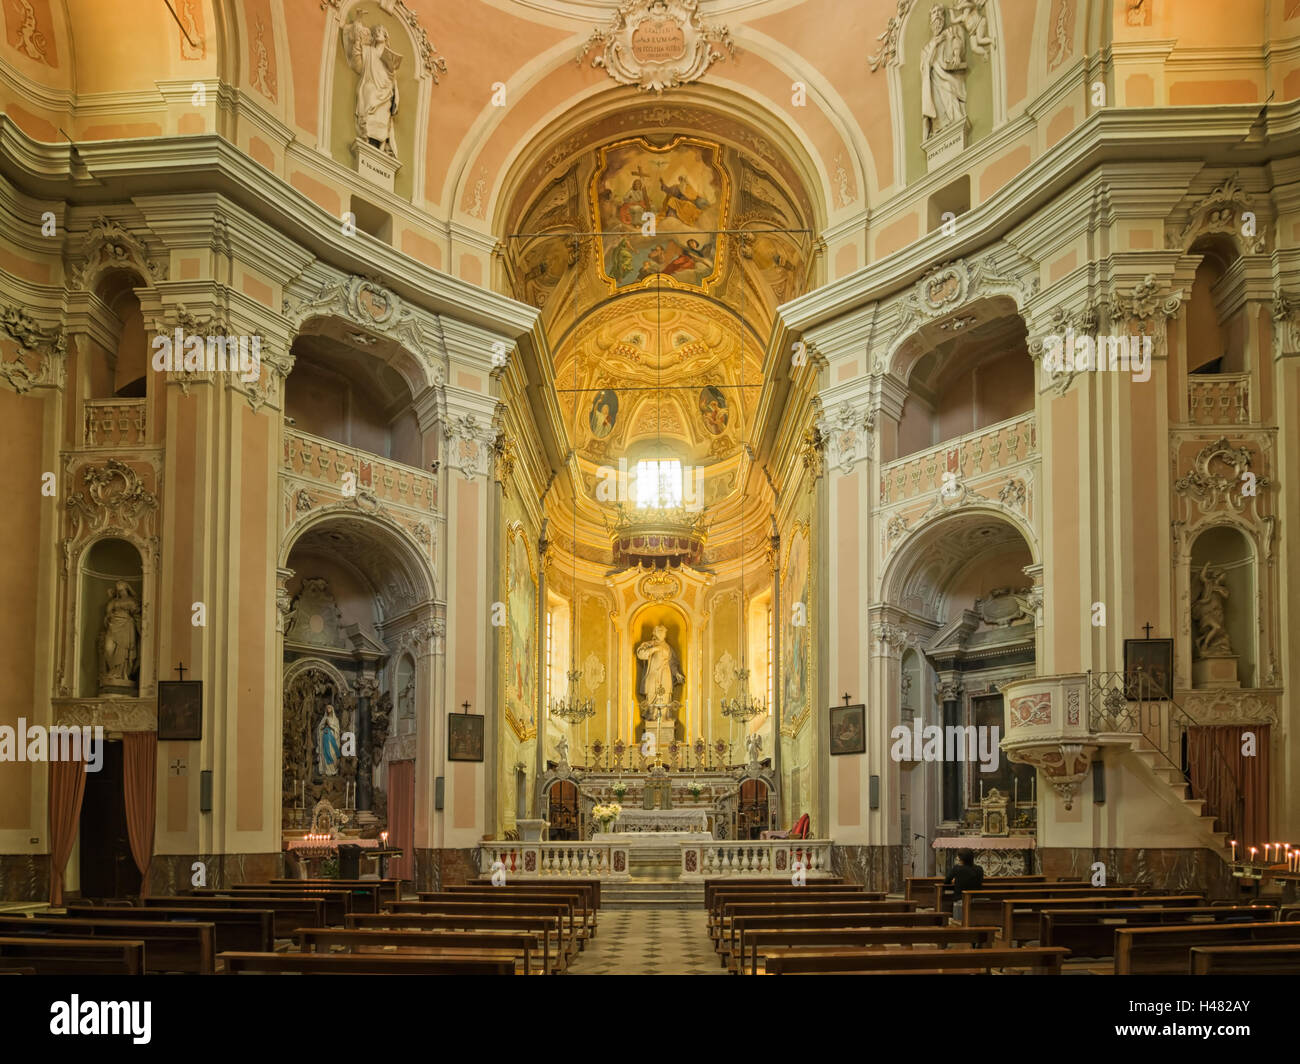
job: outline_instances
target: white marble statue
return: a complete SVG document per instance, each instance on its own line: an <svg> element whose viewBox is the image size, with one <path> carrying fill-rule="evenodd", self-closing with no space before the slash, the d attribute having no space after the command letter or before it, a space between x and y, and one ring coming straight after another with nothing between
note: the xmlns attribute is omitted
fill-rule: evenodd
<svg viewBox="0 0 1300 1064"><path fill-rule="evenodd" d="M1207 563L1203 567L1200 575L1201 587L1199 595L1190 608L1195 630L1195 649L1200 657L1228 656L1233 653L1226 625L1226 601L1230 593L1224 582L1225 577L1222 570Z"/></svg>
<svg viewBox="0 0 1300 1064"><path fill-rule="evenodd" d="M950 126L966 121L966 43L964 23L948 23L948 9L936 3L930 9L931 37L922 50L920 59L922 112L926 139Z"/></svg>
<svg viewBox="0 0 1300 1064"><path fill-rule="evenodd" d="M99 684L101 689L118 690L134 687L139 658L140 603L131 587L125 581L117 581L109 594L98 642L99 662Z"/></svg>
<svg viewBox="0 0 1300 1064"><path fill-rule="evenodd" d="M746 739L746 747L748 755L748 761L751 766L757 766L761 755L762 745L762 739L760 734L755 732L748 735Z"/></svg>
<svg viewBox="0 0 1300 1064"><path fill-rule="evenodd" d="M568 760L569 744L567 739L564 735L560 735L556 742L556 746L559 764L564 765L568 765Z"/></svg>
<svg viewBox="0 0 1300 1064"><path fill-rule="evenodd" d="M984 10L987 0L958 0L953 11L954 22L959 23L965 27L971 49L977 55L986 55L993 44L988 25L988 20Z"/></svg>
<svg viewBox="0 0 1300 1064"><path fill-rule="evenodd" d="M676 651L666 642L667 628L663 625L656 625L653 631L653 639L640 642L635 652L638 659L646 662L640 693L643 700L644 720L672 720L673 687L686 682Z"/></svg>
<svg viewBox="0 0 1300 1064"><path fill-rule="evenodd" d="M327 705L316 730L318 766L320 777L333 777L338 775L341 749L340 740L341 726L333 705Z"/></svg>
<svg viewBox="0 0 1300 1064"><path fill-rule="evenodd" d="M355 112L358 136L393 157L397 158L393 117L398 112L399 92L396 77L402 58L389 47L388 31L383 25L365 26L361 21L363 12L359 10L354 18L342 27L343 46L351 69L359 75Z"/></svg>

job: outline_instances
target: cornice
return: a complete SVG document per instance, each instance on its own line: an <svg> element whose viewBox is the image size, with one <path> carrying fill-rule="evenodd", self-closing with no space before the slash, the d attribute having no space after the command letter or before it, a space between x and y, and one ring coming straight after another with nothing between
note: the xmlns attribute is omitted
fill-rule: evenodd
<svg viewBox="0 0 1300 1064"><path fill-rule="evenodd" d="M779 314L790 328L802 333L860 306L885 298L914 282L937 263L973 255L1025 223L1033 213L1052 201L1092 170L1108 163L1132 163L1135 151L1158 155L1161 161L1197 161L1204 165L1243 166L1266 162L1269 156L1295 152L1296 133L1300 133L1300 100L1268 108L1272 142L1243 148L1260 116L1260 105L1134 109L1109 108L1096 111L1062 140L988 200L963 215L957 238L936 230L889 257L869 264L781 307ZM969 151L954 161L968 169L974 158Z"/></svg>
<svg viewBox="0 0 1300 1064"><path fill-rule="evenodd" d="M388 279L389 287L412 305L489 329L514 339L530 334L539 312L534 308L432 268L386 244L344 236L338 219L220 136L162 137L142 140L90 142L76 146L81 167L74 175L68 144L42 144L27 137L8 115L0 115L0 172L28 195L61 196L75 203L85 200L83 189L93 184L97 200L155 197L192 192L223 196L271 229L342 272L355 275L377 273Z"/></svg>

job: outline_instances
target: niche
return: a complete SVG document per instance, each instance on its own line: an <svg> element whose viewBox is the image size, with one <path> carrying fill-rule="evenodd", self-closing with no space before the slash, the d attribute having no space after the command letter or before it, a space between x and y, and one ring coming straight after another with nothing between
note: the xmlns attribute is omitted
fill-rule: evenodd
<svg viewBox="0 0 1300 1064"><path fill-rule="evenodd" d="M110 695L138 697L141 648L142 561L138 550L127 541L109 538L98 541L83 555L80 571L80 635L78 696L85 698Z"/></svg>
<svg viewBox="0 0 1300 1064"><path fill-rule="evenodd" d="M1250 542L1242 532L1232 527L1221 526L1204 531L1194 542L1191 554L1189 603L1194 687L1254 687L1256 680L1256 588L1254 554Z"/></svg>
<svg viewBox="0 0 1300 1064"><path fill-rule="evenodd" d="M414 662L410 654L405 654L399 659L395 672L394 690L396 707L396 721L393 734L404 735L415 733L416 725L415 703L416 699L415 669ZM382 742L382 738L375 740Z"/></svg>

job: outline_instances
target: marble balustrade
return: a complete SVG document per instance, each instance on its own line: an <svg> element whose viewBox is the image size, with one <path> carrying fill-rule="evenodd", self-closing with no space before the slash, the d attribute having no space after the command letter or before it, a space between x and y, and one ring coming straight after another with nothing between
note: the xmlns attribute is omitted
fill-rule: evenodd
<svg viewBox="0 0 1300 1064"><path fill-rule="evenodd" d="M480 849L480 874L487 875L503 869L507 877L532 879L558 877L616 879L629 878L629 845L624 843L585 841L580 842L484 842Z"/></svg>
<svg viewBox="0 0 1300 1064"><path fill-rule="evenodd" d="M723 877L770 877L790 874L793 880L796 862L802 862L807 879L832 875L831 839L818 840L772 840L731 842L712 840L680 843L681 860L680 875L684 881Z"/></svg>

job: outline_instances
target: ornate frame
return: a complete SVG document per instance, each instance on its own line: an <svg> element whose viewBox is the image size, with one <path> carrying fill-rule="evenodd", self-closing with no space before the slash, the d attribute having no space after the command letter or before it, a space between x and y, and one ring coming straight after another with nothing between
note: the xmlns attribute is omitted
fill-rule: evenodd
<svg viewBox="0 0 1300 1064"><path fill-rule="evenodd" d="M785 657L789 642L784 635L789 626L788 622L782 621L783 628L779 702L777 719L782 733L790 737L797 736L811 714L814 682L811 649L815 636L814 620L815 612L815 583L811 549L812 542L810 518L794 522L785 538L786 546L786 557L780 574L781 606L783 614L788 614L791 604L786 593L794 540L801 532L806 540L809 548L806 578L807 620L808 638L805 644L807 687L804 705L792 718L788 719L784 715Z"/></svg>
<svg viewBox="0 0 1300 1064"><path fill-rule="evenodd" d="M507 524L502 562L504 601L506 609L506 623L503 627L504 651L501 658L500 675L503 708L505 720L519 741L524 742L533 732L525 722L516 718L511 708L507 692L514 651L510 610L511 566L511 556L513 541L517 538L522 539L529 570L528 575L532 587L533 605L533 636L537 647L540 615L537 592L538 576L529 547L528 538L521 522L515 520ZM534 675L535 684L540 684L541 676Z"/></svg>

